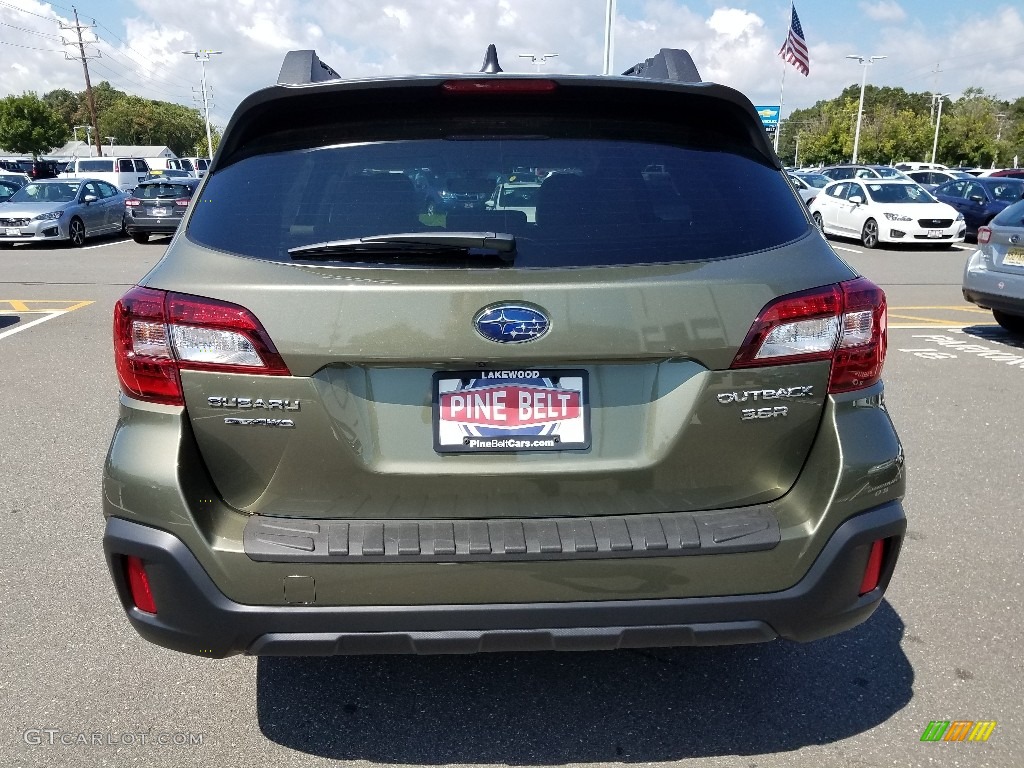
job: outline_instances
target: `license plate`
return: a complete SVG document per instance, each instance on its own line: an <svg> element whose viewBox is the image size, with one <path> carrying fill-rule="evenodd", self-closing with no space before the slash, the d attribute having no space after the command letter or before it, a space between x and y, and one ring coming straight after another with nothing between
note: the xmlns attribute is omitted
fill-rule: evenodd
<svg viewBox="0 0 1024 768"><path fill-rule="evenodd" d="M5 236L21 236L21 231L17 228L5 228Z"/></svg>
<svg viewBox="0 0 1024 768"><path fill-rule="evenodd" d="M170 213L168 208L157 207L149 209L152 216L159 217L167 216Z"/></svg>
<svg viewBox="0 0 1024 768"><path fill-rule="evenodd" d="M1024 249L1018 248L1010 248L1003 259L1003 265L1024 266Z"/></svg>
<svg viewBox="0 0 1024 768"><path fill-rule="evenodd" d="M479 370L436 373L433 378L433 438L435 451L442 453L510 452L585 450L590 447L590 408L588 396L588 372L583 370L532 369L528 370Z"/></svg>
<svg viewBox="0 0 1024 768"><path fill-rule="evenodd" d="M934 229L927 231L927 238L938 238L942 237L943 231Z"/></svg>

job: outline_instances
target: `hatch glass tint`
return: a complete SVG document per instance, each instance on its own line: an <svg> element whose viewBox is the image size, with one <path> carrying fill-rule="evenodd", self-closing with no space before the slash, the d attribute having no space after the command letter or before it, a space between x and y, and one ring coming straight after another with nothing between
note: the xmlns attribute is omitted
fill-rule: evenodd
<svg viewBox="0 0 1024 768"><path fill-rule="evenodd" d="M809 225L782 174L755 156L706 141L690 146L673 143L670 136L649 130L643 141L616 137L612 128L595 131L601 138L580 137L452 135L445 138L355 142L255 154L228 165L210 179L188 226L188 238L200 245L245 256L291 263L300 260L306 246L394 234L496 233L513 236L517 248L513 268L532 268L671 263L728 257L773 248L805 235ZM338 266L376 265L371 249L355 265L349 252ZM485 267L485 263L460 260L430 266L461 268ZM379 259L382 266L409 266L393 259ZM323 251L309 261L326 262ZM519 185L526 194L514 195Z"/></svg>

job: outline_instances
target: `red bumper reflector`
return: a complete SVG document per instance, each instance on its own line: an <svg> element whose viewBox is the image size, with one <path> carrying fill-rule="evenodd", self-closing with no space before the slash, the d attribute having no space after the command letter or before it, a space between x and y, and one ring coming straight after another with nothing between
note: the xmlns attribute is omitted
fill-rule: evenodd
<svg viewBox="0 0 1024 768"><path fill-rule="evenodd" d="M157 610L148 579L142 560L134 556L126 556L124 559L126 575L133 603L140 610L152 614L156 614Z"/></svg>
<svg viewBox="0 0 1024 768"><path fill-rule="evenodd" d="M861 596L875 589L879 583L882 569L885 540L877 540L872 545L859 592Z"/></svg>

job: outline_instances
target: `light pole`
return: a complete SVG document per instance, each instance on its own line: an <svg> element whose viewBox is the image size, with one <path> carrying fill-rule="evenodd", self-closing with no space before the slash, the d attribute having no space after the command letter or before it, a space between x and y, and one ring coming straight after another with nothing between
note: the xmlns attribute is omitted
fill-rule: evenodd
<svg viewBox="0 0 1024 768"><path fill-rule="evenodd" d="M91 131L91 126L85 125L74 125L73 128L74 141L76 142L75 148L73 151L73 158L77 158L78 145L77 130L82 129L86 131L87 133ZM89 144L88 138L86 144Z"/></svg>
<svg viewBox="0 0 1024 768"><path fill-rule="evenodd" d="M932 154L931 163L936 164L937 145L941 120L943 102L945 98L952 94L935 94L934 96L938 101L938 106Z"/></svg>
<svg viewBox="0 0 1024 768"><path fill-rule="evenodd" d="M855 139L852 159L851 163L856 163L858 158L859 140L862 119L867 69L871 65L877 60L885 59L886 55L874 55L867 57L856 55L847 55L846 58L858 61L864 68L863 72L855 134Z"/></svg>
<svg viewBox="0 0 1024 768"><path fill-rule="evenodd" d="M192 55L201 63L202 69L202 94L205 117L205 123L208 147L208 155L211 160L213 156L212 141L209 112L209 105L205 65L212 55L222 54L222 51L208 50L189 50L187 51L182 51L183 54Z"/></svg>
<svg viewBox="0 0 1024 768"><path fill-rule="evenodd" d="M117 138L113 136L107 136L103 138L108 141L108 144L110 147L113 155L113 146L114 142Z"/></svg>
<svg viewBox="0 0 1024 768"><path fill-rule="evenodd" d="M541 65L546 63L547 59L559 56L559 53L548 53L539 55L535 54L517 54L521 58L529 58L535 67L535 71L539 72Z"/></svg>

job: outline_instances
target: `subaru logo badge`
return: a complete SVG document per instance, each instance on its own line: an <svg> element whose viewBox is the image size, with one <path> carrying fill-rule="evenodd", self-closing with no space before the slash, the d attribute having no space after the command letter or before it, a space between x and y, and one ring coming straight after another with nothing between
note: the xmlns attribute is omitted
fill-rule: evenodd
<svg viewBox="0 0 1024 768"><path fill-rule="evenodd" d="M1016 235L1011 235L1009 238L1009 242L1012 244L1018 244L1020 241L1020 236L1015 234Z"/></svg>
<svg viewBox="0 0 1024 768"><path fill-rule="evenodd" d="M474 325L478 333L487 340L498 343L524 343L537 340L548 332L550 325L548 317L541 310L517 304L505 303L483 308L474 319Z"/></svg>

